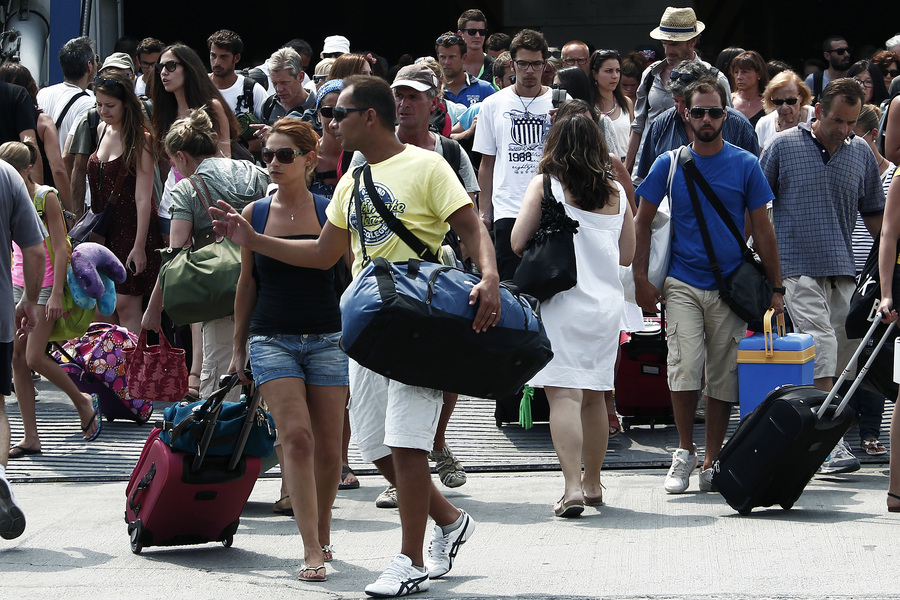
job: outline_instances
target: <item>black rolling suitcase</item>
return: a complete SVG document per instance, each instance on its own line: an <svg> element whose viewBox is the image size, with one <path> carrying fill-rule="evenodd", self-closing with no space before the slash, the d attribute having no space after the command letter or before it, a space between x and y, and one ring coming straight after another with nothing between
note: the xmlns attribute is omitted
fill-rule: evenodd
<svg viewBox="0 0 900 600"><path fill-rule="evenodd" d="M523 390L520 390L515 394L496 399L494 413L495 423L497 427L502 427L504 423L511 423L518 424L520 420L520 405L523 395ZM543 388L534 388L531 400L531 408L532 422L548 422L550 413L548 400Z"/></svg>
<svg viewBox="0 0 900 600"><path fill-rule="evenodd" d="M789 510L831 451L856 420L854 409L845 410L850 398L864 377L880 348L888 338L896 323L890 325L874 351L873 356L860 371L851 388L835 407L832 402L849 373L849 365L855 365L867 342L879 325L877 318L831 392L827 394L812 386L783 386L771 391L761 405L746 417L724 446L714 466L713 483L729 505L743 515L749 514L753 508L777 505Z"/></svg>

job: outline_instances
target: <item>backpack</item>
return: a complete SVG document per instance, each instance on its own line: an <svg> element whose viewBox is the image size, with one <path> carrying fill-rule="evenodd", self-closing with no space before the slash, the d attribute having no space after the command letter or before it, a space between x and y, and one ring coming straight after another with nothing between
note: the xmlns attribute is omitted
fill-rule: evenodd
<svg viewBox="0 0 900 600"><path fill-rule="evenodd" d="M813 96L812 103L814 106L816 102L818 102L820 96L823 90L824 85L824 71L819 71L813 74Z"/></svg>
<svg viewBox="0 0 900 600"><path fill-rule="evenodd" d="M247 75L243 75L243 92L236 100L235 112L236 116L241 110L242 105L246 107L248 113L254 113L254 88L256 84L256 81Z"/></svg>
<svg viewBox="0 0 900 600"><path fill-rule="evenodd" d="M63 315L53 323L50 335L49 341L60 341L72 339L84 335L93 320L95 309L83 309L75 303L68 281L64 285L62 301L63 305ZM47 194L51 192L58 193L56 189L50 186L41 185L36 192L33 201L38 214L48 231L49 227L45 217L45 211ZM50 261L55 267L55 255L49 235L45 242ZM66 236L65 245L70 260L72 250L71 240ZM63 217L63 224L65 229L65 217ZM62 212L62 206L60 202L60 209Z"/></svg>

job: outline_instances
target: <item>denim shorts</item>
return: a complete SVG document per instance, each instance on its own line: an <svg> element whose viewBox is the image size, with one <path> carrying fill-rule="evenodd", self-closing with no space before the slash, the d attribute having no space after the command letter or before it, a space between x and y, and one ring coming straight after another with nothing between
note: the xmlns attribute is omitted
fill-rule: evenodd
<svg viewBox="0 0 900 600"><path fill-rule="evenodd" d="M259 385L280 378L292 377L304 379L308 385L331 386L349 386L348 363L348 356L339 348L340 332L326 334L280 335L254 335L249 338L251 367L255 383Z"/></svg>

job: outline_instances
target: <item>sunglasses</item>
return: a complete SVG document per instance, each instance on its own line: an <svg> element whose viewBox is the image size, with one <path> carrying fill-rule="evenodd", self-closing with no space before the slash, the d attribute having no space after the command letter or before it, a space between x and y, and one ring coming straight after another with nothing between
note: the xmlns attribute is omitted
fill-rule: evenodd
<svg viewBox="0 0 900 600"><path fill-rule="evenodd" d="M323 106L319 110L321 116L329 119L333 119L339 123L351 113L354 112L362 112L368 110L368 108L357 108L337 107L339 106L332 107Z"/></svg>
<svg viewBox="0 0 900 600"><path fill-rule="evenodd" d="M277 158L278 162L282 164L289 164L293 163L296 157L307 154L310 151L299 151L288 148L282 148L275 150L268 148L263 148L260 152L265 163L270 163Z"/></svg>
<svg viewBox="0 0 900 600"><path fill-rule="evenodd" d="M435 43L438 46L450 45L457 44L461 41L460 37L456 35L443 35L438 37Z"/></svg>
<svg viewBox="0 0 900 600"><path fill-rule="evenodd" d="M323 74L319 75L313 75L313 82L316 84L323 82L327 79L328 75L326 74Z"/></svg>
<svg viewBox="0 0 900 600"><path fill-rule="evenodd" d="M702 119L708 113L711 119L717 120L723 118L726 113L725 109L721 107L693 107L688 111L692 119Z"/></svg>
<svg viewBox="0 0 900 600"><path fill-rule="evenodd" d="M893 77L897 77L900 73L900 69L893 69L887 70L886 75L888 75L893 78Z"/></svg>
<svg viewBox="0 0 900 600"><path fill-rule="evenodd" d="M519 69L526 72L529 68L534 71L538 71L543 69L545 62L543 61L536 61L532 62L520 60L515 60L517 61L513 61L514 65Z"/></svg>
<svg viewBox="0 0 900 600"><path fill-rule="evenodd" d="M841 56L850 52L850 48L848 47L843 47L839 48L836 48L828 52L832 53L835 53Z"/></svg>
<svg viewBox="0 0 900 600"><path fill-rule="evenodd" d="M781 106L785 104L792 106L797 104L799 98L795 97L794 98L782 99L772 99L772 104L776 106Z"/></svg>
<svg viewBox="0 0 900 600"><path fill-rule="evenodd" d="M164 63L156 63L156 69L161 72L164 68L167 72L171 73L175 71L179 65L183 65L185 63L175 60L171 60Z"/></svg>
<svg viewBox="0 0 900 600"><path fill-rule="evenodd" d="M692 82L697 80L699 78L696 74L692 73L676 71L672 71L670 75L670 81L679 81L686 85Z"/></svg>
<svg viewBox="0 0 900 600"><path fill-rule="evenodd" d="M487 35L487 29L468 28L461 30L471 36L479 35L483 37Z"/></svg>
<svg viewBox="0 0 900 600"><path fill-rule="evenodd" d="M98 76L93 79L93 84L96 89L97 87L106 88L113 87L117 85L121 85L121 83L115 79L111 79L103 78Z"/></svg>

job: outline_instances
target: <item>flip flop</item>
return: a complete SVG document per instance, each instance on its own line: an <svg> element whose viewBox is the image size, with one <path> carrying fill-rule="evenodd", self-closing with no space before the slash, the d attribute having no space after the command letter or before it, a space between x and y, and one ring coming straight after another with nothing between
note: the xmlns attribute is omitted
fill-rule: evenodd
<svg viewBox="0 0 900 600"><path fill-rule="evenodd" d="M9 448L9 458L11 459L20 458L25 456L38 455L42 453L40 449L30 449L17 445Z"/></svg>
<svg viewBox="0 0 900 600"><path fill-rule="evenodd" d="M896 513L900 513L900 506L888 506L887 508L888 512ZM894 494L888 491L887 496L896 500L900 500L900 495Z"/></svg>
<svg viewBox="0 0 900 600"><path fill-rule="evenodd" d="M584 505L582 500L573 500L566 502L564 495L554 506L555 516L563 518L572 518L580 516L584 510Z"/></svg>
<svg viewBox="0 0 900 600"><path fill-rule="evenodd" d="M92 435L84 439L85 442L90 442L95 440L100 435L102 427L102 417L99 406L99 398L96 394L92 394L94 413L91 418L91 419L87 425L81 428L82 432L87 432L90 428L92 423L96 421L96 429Z"/></svg>
<svg viewBox="0 0 900 600"><path fill-rule="evenodd" d="M301 567L298 579L305 582L315 582L315 583L328 581L327 580L326 568L324 564L316 568L304 563ZM304 574L311 571L314 576L310 577L304 577ZM317 576L320 570L322 571L322 576Z"/></svg>
<svg viewBox="0 0 900 600"><path fill-rule="evenodd" d="M355 477L355 474L351 468L347 465L342 465L341 477L341 481L338 487L339 490L344 490L357 489L361 486L358 480L352 483L344 483L347 475L352 473Z"/></svg>
<svg viewBox="0 0 900 600"><path fill-rule="evenodd" d="M330 562L333 560L334 550L332 545L323 545L322 548L324 562Z"/></svg>

